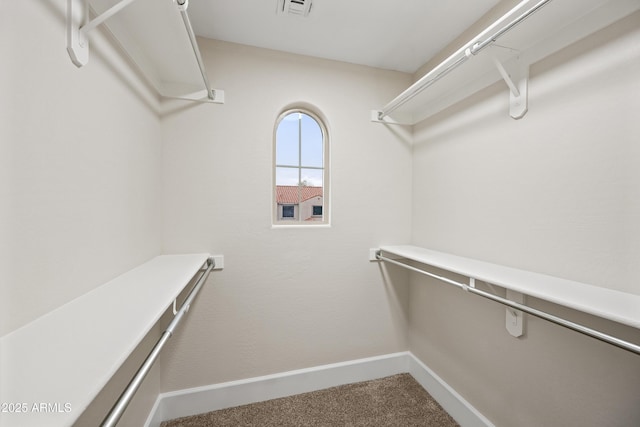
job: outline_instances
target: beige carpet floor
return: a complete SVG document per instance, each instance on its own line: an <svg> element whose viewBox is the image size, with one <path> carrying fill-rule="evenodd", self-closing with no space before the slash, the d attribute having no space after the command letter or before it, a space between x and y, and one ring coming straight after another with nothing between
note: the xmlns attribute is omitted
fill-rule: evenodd
<svg viewBox="0 0 640 427"><path fill-rule="evenodd" d="M241 406L163 422L161 427L258 426L264 427L301 426L394 426L453 427L458 425L424 389L408 374L400 374L380 379L335 387L323 390Z"/></svg>

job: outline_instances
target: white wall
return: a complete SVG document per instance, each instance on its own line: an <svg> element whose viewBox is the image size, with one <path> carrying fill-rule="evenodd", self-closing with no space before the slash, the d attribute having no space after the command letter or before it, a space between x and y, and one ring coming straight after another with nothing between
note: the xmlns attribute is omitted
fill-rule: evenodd
<svg viewBox="0 0 640 427"><path fill-rule="evenodd" d="M534 65L531 70L529 113L519 122L508 117L508 91L503 84L495 85L416 127L413 172L413 244L492 262L639 294L637 279L640 272L640 197L640 145L640 14L636 14ZM504 308L427 280L413 277L411 291L410 349L498 426L640 426L640 362L638 356L534 318L528 319L527 334L521 340L510 337L504 329ZM586 323L635 342L640 342L639 331L532 300L534 305Z"/></svg>
<svg viewBox="0 0 640 427"><path fill-rule="evenodd" d="M2 99L1 106L3 161L10 164L2 170L10 184L2 186L2 258L6 263L0 282L8 285L8 308L1 311L2 335L86 292L159 253L160 249L160 221L158 213L160 197L160 136L159 117L149 105L145 87L133 80L129 68L99 34L93 38L97 47L91 51L90 64L79 70L71 62L66 51L65 26L66 0L18 2L2 15L2 58L10 58L2 64Z"/></svg>
<svg viewBox="0 0 640 427"><path fill-rule="evenodd" d="M504 309L416 277L408 290L404 273L390 269L391 278L366 260L368 247L407 242L521 268L637 293L639 242L638 160L640 71L638 44L639 14L532 67L530 113L518 123L508 118L506 89L496 85L416 128L413 155L411 131L369 122L369 110L384 104L410 83L407 75L204 40L200 42L213 85L228 92L225 106L172 102L162 105L168 113L160 120L155 96L100 34L96 34L89 65L78 71L65 52L65 0L12 2L11 13L0 13L0 56L7 59L0 68L0 313L0 336L5 334L160 253L208 251L225 254L226 270L213 274L141 397L147 407L159 388L173 390L410 349L497 425L636 425L640 419L640 367L637 356L531 318L525 338L516 340L504 332ZM270 227L272 128L280 111L300 101L312 104L326 117L331 137L331 227L296 229ZM532 300L533 304L577 319L637 342L639 332Z"/></svg>
<svg viewBox="0 0 640 427"><path fill-rule="evenodd" d="M89 64L80 70L73 65L66 51L65 21L66 0L3 2L0 18L0 192L0 280L1 287L0 335L4 335L38 317L89 291L160 253L161 247L160 180L161 154L160 119L157 113L158 103L156 95L150 92L114 47L109 44L100 32L93 33Z"/></svg>
<svg viewBox="0 0 640 427"><path fill-rule="evenodd" d="M165 353L162 360L163 390L173 390L406 350L406 287L385 284L377 267L368 262L368 247L410 239L411 149L394 134L401 131L370 122L370 110L381 105L410 83L409 75L201 39L200 45L213 86L226 90L225 106L174 104L163 121L164 153L164 252L206 251L225 254L225 270L212 275L180 333L172 340L173 350ZM313 105L326 120L331 142L331 227L271 228L272 133L278 114L299 101Z"/></svg>

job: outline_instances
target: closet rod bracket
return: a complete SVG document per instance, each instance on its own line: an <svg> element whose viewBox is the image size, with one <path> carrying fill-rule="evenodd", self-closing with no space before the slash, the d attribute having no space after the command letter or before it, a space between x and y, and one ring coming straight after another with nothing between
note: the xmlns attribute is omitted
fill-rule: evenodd
<svg viewBox="0 0 640 427"><path fill-rule="evenodd" d="M189 5L189 0L174 0L177 6L180 11L185 11L188 9Z"/></svg>
<svg viewBox="0 0 640 427"><path fill-rule="evenodd" d="M89 56L89 42L87 33L80 30L83 25L88 21L88 6L84 0L67 0L67 50L73 63L78 67L82 67L88 62Z"/></svg>
<svg viewBox="0 0 640 427"><path fill-rule="evenodd" d="M518 338L524 335L524 313L520 310L514 309L507 306L506 308L505 323L507 331L514 337ZM514 291L510 289L506 289L506 299L521 304L525 304L525 295L520 292Z"/></svg>
<svg viewBox="0 0 640 427"><path fill-rule="evenodd" d="M521 63L517 58L508 62L504 63L494 57L493 59L498 71L510 90L510 116L515 119L520 119L528 112L528 92L529 66Z"/></svg>
<svg viewBox="0 0 640 427"><path fill-rule="evenodd" d="M93 30L110 18L135 1L136 0L122 0L115 4L98 16L89 21L89 6L86 0L67 0L67 50L73 63L78 67L82 67L88 62L89 54L89 43L88 34Z"/></svg>
<svg viewBox="0 0 640 427"><path fill-rule="evenodd" d="M371 110L371 114L370 119L373 122L391 125L405 125L408 123L405 123L395 120L387 115L384 114L383 111L379 110Z"/></svg>
<svg viewBox="0 0 640 427"><path fill-rule="evenodd" d="M475 279L474 277L470 277L469 280L469 285L462 283L462 289L467 292L469 292L469 288L474 288L476 287L475 283Z"/></svg>

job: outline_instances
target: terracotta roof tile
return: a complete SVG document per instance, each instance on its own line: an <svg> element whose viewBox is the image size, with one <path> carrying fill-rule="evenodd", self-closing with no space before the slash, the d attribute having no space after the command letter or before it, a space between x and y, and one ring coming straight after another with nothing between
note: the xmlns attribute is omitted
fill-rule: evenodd
<svg viewBox="0 0 640 427"><path fill-rule="evenodd" d="M323 197L323 187L303 186L276 186L276 199L278 204L298 204L298 188L301 192L300 196L301 202L318 196Z"/></svg>

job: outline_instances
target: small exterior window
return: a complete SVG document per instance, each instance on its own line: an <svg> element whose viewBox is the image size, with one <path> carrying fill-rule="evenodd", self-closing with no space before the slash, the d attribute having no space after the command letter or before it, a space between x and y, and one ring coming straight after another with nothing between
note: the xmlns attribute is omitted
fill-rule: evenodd
<svg viewBox="0 0 640 427"><path fill-rule="evenodd" d="M283 205L282 208L282 217L285 218L294 218L295 214L295 206L293 205Z"/></svg>
<svg viewBox="0 0 640 427"><path fill-rule="evenodd" d="M303 225L328 224L327 212L328 198L328 145L326 128L320 119L313 113L300 109L286 110L279 118L276 124L274 139L274 225Z"/></svg>

